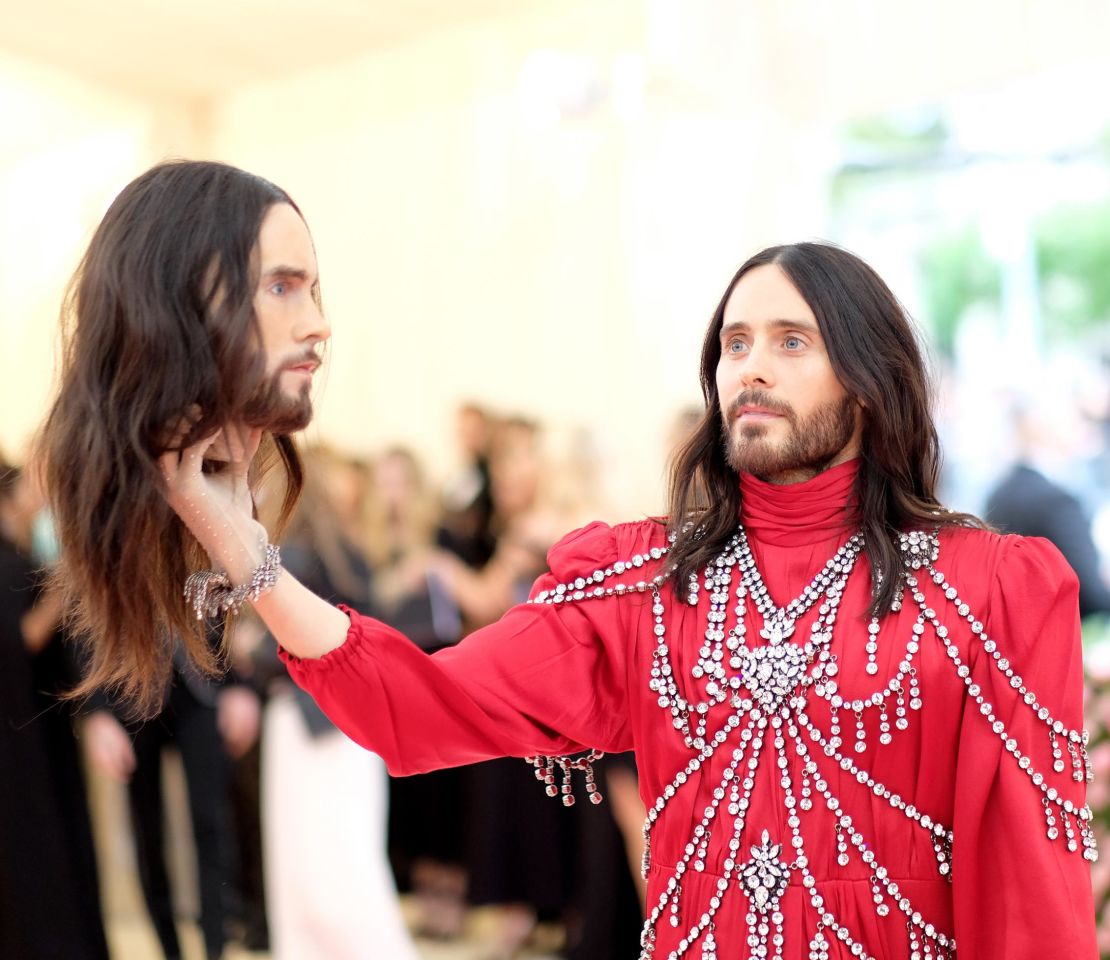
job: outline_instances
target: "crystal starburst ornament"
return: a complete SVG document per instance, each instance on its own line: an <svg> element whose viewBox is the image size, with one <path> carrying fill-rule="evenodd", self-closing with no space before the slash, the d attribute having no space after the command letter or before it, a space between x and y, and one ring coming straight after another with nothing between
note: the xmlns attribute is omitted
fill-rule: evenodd
<svg viewBox="0 0 1110 960"><path fill-rule="evenodd" d="M760 844L751 847L751 858L739 867L739 878L751 904L747 918L749 926L748 944L752 947L751 957L781 959L783 940L782 930L783 916L778 906L788 884L791 866L781 859L783 844L772 843L769 831L763 830Z"/></svg>
<svg viewBox="0 0 1110 960"><path fill-rule="evenodd" d="M780 899L787 887L791 867L781 859L782 844L775 844L771 842L769 831L763 830L760 844L751 846L751 858L740 867L740 878L755 911L765 914L776 910Z"/></svg>

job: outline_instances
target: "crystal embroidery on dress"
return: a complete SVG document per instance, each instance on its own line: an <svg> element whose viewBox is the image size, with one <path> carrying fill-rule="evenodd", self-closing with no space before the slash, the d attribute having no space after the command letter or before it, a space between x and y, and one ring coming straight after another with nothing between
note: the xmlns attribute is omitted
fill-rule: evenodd
<svg viewBox="0 0 1110 960"><path fill-rule="evenodd" d="M795 873L818 919L808 944L810 960L827 960L833 938L858 958L870 958L865 946L830 910L810 869L799 813L821 804L832 818L839 867L851 864L850 847L869 872L873 903L879 918L899 910L906 924L911 954L926 960L952 960L957 944L914 908L828 782L816 757L852 776L859 786L925 832L935 852L938 875L951 881L951 830L877 780L856 758L868 752L865 714L877 715L880 747L889 745L922 705L915 660L928 633L936 637L969 698L1040 796L1048 836L1093 862L1098 856L1089 807L1066 800L1048 778L1068 772L1077 783L1092 781L1087 732L1069 729L1038 701L943 573L936 569L940 543L935 533L917 531L900 535L904 579L892 609L901 609L907 592L918 610L902 655L889 678L866 699L845 699L839 692L837 657L830 650L841 597L864 543L860 534L848 539L796 599L779 609L770 598L741 527L704 573L701 584L711 599L705 634L690 676L699 699L687 699L680 689L668 646L662 586L670 571L630 583L611 580L664 557L666 548L656 548L540 594L532 602L558 604L634 593L651 594L654 646L649 687L693 755L649 809L644 826L644 877L651 863L651 832L676 793L734 738L728 764L658 901L652 906L641 937L641 960L653 960L658 923L682 926L683 879L689 871L704 872L712 833L729 837L715 894L692 910L696 916L667 960L677 960L700 943L702 960L718 956L713 923L725 897L736 891L747 900L748 943L753 957L782 958L781 899ZM1037 770L973 680L957 646L922 592L919 576L934 581L1008 685L1045 727L1054 760L1051 775ZM778 838L765 829L755 844L746 832L746 818L766 741L772 743L786 812L787 835ZM590 800L600 801L590 764L601 755L595 751L584 758L532 758L550 793L571 804L570 770L585 769ZM865 672L872 677L879 673L876 654L882 629L878 617L867 628ZM762 646L747 646L746 601L750 598L762 618ZM827 734L808 714L813 696L827 702L831 719ZM727 703L730 713L715 733L708 732L711 708ZM795 637L797 621L816 605L817 616L805 638ZM691 578L686 602L697 604L698 579ZM733 628L725 631L730 592L735 602ZM554 767L563 770L563 787L555 787ZM791 773L788 750L796 760L797 781Z"/></svg>

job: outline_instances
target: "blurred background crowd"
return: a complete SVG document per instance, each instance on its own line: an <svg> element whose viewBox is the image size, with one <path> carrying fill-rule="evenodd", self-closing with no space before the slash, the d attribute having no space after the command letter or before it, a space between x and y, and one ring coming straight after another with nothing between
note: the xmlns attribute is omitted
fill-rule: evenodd
<svg viewBox="0 0 1110 960"><path fill-rule="evenodd" d="M205 955L211 960L232 950L271 951L275 957L418 957L416 942L445 956L507 958L523 954L594 958L624 956L637 939L643 902L638 868L643 811L631 756L606 757L600 771L604 806L549 798L530 764L513 758L390 781L380 760L349 742L287 677L272 640L253 617L239 620L231 637L227 677L207 678L176 657L172 686L157 717L138 723L106 694L76 705L57 698L76 678L79 659L40 576L55 548L33 465L0 467L0 595L3 599L3 763L20 782L4 793L0 940L18 956L108 957L106 935L120 957ZM598 500L592 455L585 449L568 461L547 457L540 423L470 403L456 411L454 472L437 488L412 450L396 445L365 459L318 444L305 449L306 484L297 512L282 538L284 565L314 591L381 617L430 652L452 645L525 598L553 543L570 529L611 512ZM140 892L158 948L135 915ZM95 790L90 818L82 768ZM675 422L676 441L689 423L686 414ZM272 507L264 488L259 510Z"/></svg>
<svg viewBox="0 0 1110 960"><path fill-rule="evenodd" d="M164 156L222 159L262 174L288 190L304 210L318 250L325 307L334 332L306 446L310 483L285 545L287 564L321 591L390 620L428 650L452 644L520 599L556 537L589 519L630 520L662 510L664 462L698 405L697 354L709 313L738 263L766 244L822 236L872 262L917 320L932 355L945 457L943 500L1009 530L1052 538L1079 574L1096 779L1089 799L1110 828L1110 99L1110 6L1088 0L906 3L726 0L425 0L400 4L197 0L177 5L121 0L111 18L79 0L0 5L0 450L1 685L0 940L4 957L209 957L268 946L275 957L342 956L343 938L388 937L387 957L630 956L641 894L634 880L640 821L634 764L609 757L599 806L552 802L520 761L389 782L374 758L352 748L284 679L269 637L247 619L235 633L230 676L218 685L181 669L159 719L140 728L109 698L77 708L57 702L75 669L51 603L35 586L54 549L28 449L51 392L59 301L85 243L117 190ZM1110 855L1093 868L1105 957L1110 957ZM335 931L331 946L314 954L299 945ZM293 815L319 832L282 829Z"/></svg>

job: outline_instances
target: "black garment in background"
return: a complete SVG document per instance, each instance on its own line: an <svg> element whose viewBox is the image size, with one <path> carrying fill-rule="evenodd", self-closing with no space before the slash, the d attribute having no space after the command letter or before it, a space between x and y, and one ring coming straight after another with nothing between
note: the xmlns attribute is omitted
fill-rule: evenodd
<svg viewBox="0 0 1110 960"><path fill-rule="evenodd" d="M549 798L532 765L519 758L501 758L467 767L469 780L469 840L470 900L474 905L526 903L534 908L540 920L563 919L570 902L570 886L575 863L574 842L578 827L579 806L565 807L559 798ZM517 585L517 602L527 599L531 579L522 579ZM537 569L544 568L544 556L536 557Z"/></svg>
<svg viewBox="0 0 1110 960"><path fill-rule="evenodd" d="M534 908L540 921L562 920L570 899L575 860L574 848L579 816L594 812L564 806L560 798L548 798L543 783L536 779L533 766L520 758L500 758L465 767L468 776L467 861L470 873L469 900L474 906L524 903Z"/></svg>
<svg viewBox="0 0 1110 960"><path fill-rule="evenodd" d="M441 526L437 529L435 538L436 546L448 551L472 568L479 569L489 561L496 549L496 539L491 530L494 507L491 489L491 476L488 458L479 456L469 468L476 480L474 494L468 503L450 505L445 512Z"/></svg>
<svg viewBox="0 0 1110 960"><path fill-rule="evenodd" d="M470 767L456 767L411 776L390 778L388 838L389 857L400 892L412 891L412 868L422 860L462 869L467 858L466 827ZM453 645L463 633L458 611L441 587L429 577L421 589L406 598L391 612L378 611L374 614L399 631L429 654ZM488 515L484 515L486 532L476 538L460 539L441 529L437 535L437 544L455 552L466 562L477 560L484 564L492 553L484 539L488 534Z"/></svg>
<svg viewBox="0 0 1110 960"><path fill-rule="evenodd" d="M568 925L567 960L629 960L640 951L639 939L642 927L641 904L630 872L624 839L614 818L607 797L599 806L589 803L582 776L575 776L574 781L577 804L582 809L577 818L578 830L577 859L572 880L572 908L576 922ZM605 786L606 771L616 765L635 768L631 753L604 756L595 766L602 793L607 793Z"/></svg>
<svg viewBox="0 0 1110 960"><path fill-rule="evenodd" d="M467 859L466 827L470 769L462 766L390 780L389 853L399 891L412 890L412 867L421 860L461 868ZM493 512L489 463L486 457L478 457L469 468L477 481L471 501L450 506L435 534L435 545L456 557L473 569L481 569L496 551L496 540L490 530ZM454 637L437 636L432 609L443 599L433 595L436 585L430 584L428 593L411 597L390 616L381 617L430 653L455 644L464 632L456 627Z"/></svg>
<svg viewBox="0 0 1110 960"><path fill-rule="evenodd" d="M269 950L269 926L265 903L265 895L261 817L261 736L245 754L232 762L231 803L237 854L235 858L237 869L231 914L237 924L237 939L245 949L256 952Z"/></svg>
<svg viewBox="0 0 1110 960"><path fill-rule="evenodd" d="M161 757L164 747L173 746L179 751L184 768L197 857L200 903L199 922L209 960L221 957L225 941L225 923L229 912L228 893L232 871L231 854L233 848L228 799L230 787L230 762L219 733L215 702L202 702L176 671L166 706L158 717L132 728L137 766L128 787L141 885L150 915L167 960L178 960L181 955L164 853L165 846Z"/></svg>
<svg viewBox="0 0 1110 960"><path fill-rule="evenodd" d="M412 869L418 861L431 861L452 866L462 866L466 853L464 832L469 767L447 769L405 777L390 778L389 843L390 859L400 891L412 890ZM433 579L427 578L422 588L407 597L389 613L378 611L376 615L428 652L433 653L456 643L462 631L458 612L452 601Z"/></svg>
<svg viewBox="0 0 1110 960"><path fill-rule="evenodd" d="M466 860L467 779L469 767L454 767L410 776L390 778L388 832L389 856L398 890L403 893L413 891L413 868L421 861L432 861L437 864L463 868Z"/></svg>
<svg viewBox="0 0 1110 960"><path fill-rule="evenodd" d="M71 672L67 650L58 636L32 661L24 646L19 620L33 602L33 570L8 542L0 540L0 768L3 772L3 786L0 790L0 957L25 960L108 960L108 951L101 918L98 881L84 784L69 706L58 702L50 692L68 685Z"/></svg>
<svg viewBox="0 0 1110 960"><path fill-rule="evenodd" d="M466 866L470 767L458 767L390 779L389 824L389 853L398 889L404 893L412 889L412 867L422 860L461 869ZM481 569L496 551L496 540L491 531L493 508L488 458L479 456L470 467L478 481L469 503L452 505L435 534L435 545L452 554L473 569ZM399 630L430 654L455 644L465 632L456 625L449 629L453 636L441 636L433 611L445 599L437 594L435 583L429 583L427 591L411 597L390 615L377 614L387 623Z"/></svg>
<svg viewBox="0 0 1110 960"><path fill-rule="evenodd" d="M1110 613L1110 590L1100 575L1098 552L1091 535L1091 526L1078 500L1064 489L1031 467L1018 463L1000 482L988 498L985 519L1005 532L1046 538L1055 545L1075 572L1080 583L1079 604L1081 617L1094 613Z"/></svg>
<svg viewBox="0 0 1110 960"><path fill-rule="evenodd" d="M198 672L179 643L174 646L171 681L161 711L149 721L133 722L102 692L90 697L86 710L110 709L132 736L137 765L127 789L141 885L150 917L167 960L179 960L181 953L164 853L164 814L161 754L166 747L176 748L182 757L197 861L200 909L199 923L209 960L221 957L226 940L226 926L232 905L231 886L235 876L235 846L230 807L230 762L217 726L217 702L222 687L239 680L229 673L213 679ZM214 649L220 645L222 624L210 627L209 640Z"/></svg>

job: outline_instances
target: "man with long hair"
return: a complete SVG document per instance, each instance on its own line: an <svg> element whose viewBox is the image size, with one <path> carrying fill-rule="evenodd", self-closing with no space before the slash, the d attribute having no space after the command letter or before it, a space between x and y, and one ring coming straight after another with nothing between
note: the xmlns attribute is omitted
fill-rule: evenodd
<svg viewBox="0 0 1110 960"><path fill-rule="evenodd" d="M706 333L701 364L705 417L673 464L670 516L610 527L595 523L559 541L529 601L455 647L429 657L396 632L347 608L330 606L280 570L280 556L251 514L250 472L260 435L244 418L213 420L204 402L184 398L175 435L159 458L165 499L220 572L194 574L188 591L198 613L251 603L281 644L290 672L351 738L380 754L397 775L506 755L532 756L549 793L573 803L572 772L583 770L590 799L600 800L589 763L596 752L635 749L648 816L644 826L648 914L641 939L642 957L953 958L1095 957L1088 861L1098 856L1081 783L1090 776L1083 735L1075 578L1047 542L995 535L972 518L946 511L935 500L938 453L921 353L904 311L877 275L853 255L823 243L766 249L743 265L729 285ZM203 466L218 444L230 460L219 472ZM203 423L186 413L197 402Z"/></svg>

